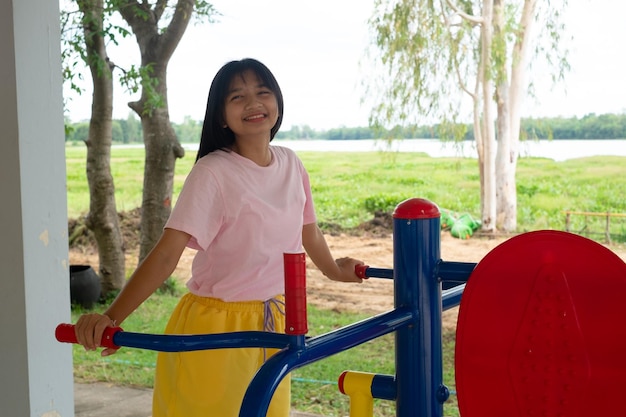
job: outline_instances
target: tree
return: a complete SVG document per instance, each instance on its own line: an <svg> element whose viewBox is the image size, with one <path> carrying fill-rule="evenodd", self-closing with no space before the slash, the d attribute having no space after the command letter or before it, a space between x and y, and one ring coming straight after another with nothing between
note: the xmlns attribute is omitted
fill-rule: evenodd
<svg viewBox="0 0 626 417"><path fill-rule="evenodd" d="M66 134L66 141L81 142L87 143L89 132L89 123L79 122L79 123L72 125L68 132ZM66 124L67 126L67 121Z"/></svg>
<svg viewBox="0 0 626 417"><path fill-rule="evenodd" d="M86 142L87 150L86 168L90 197L90 208L85 220L86 227L94 233L98 249L99 263L98 271L102 281L102 289L104 294L116 289L121 289L125 282L125 261L122 237L119 224L114 193L114 184L110 164L110 151L112 139L113 85L112 73L114 66L108 57L104 35L106 31L104 24L106 12L102 0L80 0L76 2L79 12L63 12L62 17L62 30L66 47L66 62L71 62L68 54L73 51L78 53L90 69L93 86L93 96L91 116ZM66 71L66 78L70 78L75 73Z"/></svg>
<svg viewBox="0 0 626 417"><path fill-rule="evenodd" d="M377 0L369 23L374 35L372 43L378 55L374 56L380 67L373 84L369 86L367 93L380 92L371 116L371 124L377 126L404 123L411 119L442 120L438 134L459 139L464 133L460 119L471 113L477 151L480 176L482 230L495 233L496 228L505 231L515 231L517 211L515 178L520 130L521 105L528 91L526 75L532 45L536 56L544 56L557 70L556 80L561 78L567 66L564 54L559 51L558 42L563 26L558 22L567 0L562 0L560 8L555 8L553 2L489 0ZM535 26L541 29L537 35L533 31ZM548 48L543 42L548 39Z"/></svg>
<svg viewBox="0 0 626 417"><path fill-rule="evenodd" d="M184 143L191 143L198 142L201 135L202 127L202 122L194 120L189 116L185 116L183 122L178 125L174 125L174 128L179 139Z"/></svg>
<svg viewBox="0 0 626 417"><path fill-rule="evenodd" d="M129 112L128 116L125 120L120 120L120 124L122 131L123 139L123 143L142 142L142 137L141 125L139 121L132 112Z"/></svg>
<svg viewBox="0 0 626 417"><path fill-rule="evenodd" d="M141 56L141 64L138 72L129 75L139 75L141 82L141 96L139 100L129 103L129 107L137 113L141 120L145 149L144 185L142 203L141 231L139 261L145 258L160 236L164 225L171 211L175 160L184 156L184 150L178 140L170 121L167 97L167 66L195 11L200 16L205 16L210 20L216 13L211 5L202 0L178 0L173 6L173 11L168 10L168 0L160 0L155 2L130 0L115 0L114 4L116 9L131 28L138 44Z"/></svg>
<svg viewBox="0 0 626 417"><path fill-rule="evenodd" d="M142 233L140 253L141 261L156 242L170 210L175 159L185 154L177 140L169 120L167 105L166 70L168 61L181 38L196 7L199 15L211 16L215 13L212 6L203 0L181 0L173 6L171 15L167 0L148 1L104 0L76 0L80 13L64 11L61 19L65 41L63 49L64 75L71 88L80 93L81 89L75 81L81 74L78 69L79 61L85 61L91 70L94 90L91 120L89 124L87 170L90 193L90 211L85 222L94 232L97 242L104 290L122 287L125 279L123 249L115 205L113 180L110 171L110 149L112 138L112 71L115 66L106 54L106 41L117 43L119 38L129 35L128 29L114 23L111 17L114 12L119 12L133 30L140 47L142 63L138 71L134 68L125 71L121 81L128 88L138 90L134 82L139 79L142 90L141 100L128 105L141 117L146 151L143 207L141 225ZM85 33L73 30L77 17ZM108 262L114 259L118 262L116 269ZM170 23L164 30L161 19ZM64 5L74 4L67 0Z"/></svg>

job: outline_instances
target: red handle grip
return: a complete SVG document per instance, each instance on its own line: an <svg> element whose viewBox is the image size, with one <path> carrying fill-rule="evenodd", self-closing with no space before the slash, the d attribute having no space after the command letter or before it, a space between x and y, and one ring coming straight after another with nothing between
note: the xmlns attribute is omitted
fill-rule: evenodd
<svg viewBox="0 0 626 417"><path fill-rule="evenodd" d="M69 324L59 324L55 331L55 336L57 341L67 343L78 343L75 332L75 325ZM101 341L100 346L108 348L119 349L120 347L113 342L114 335L118 332L123 331L121 327L107 327L104 332Z"/></svg>
<svg viewBox="0 0 626 417"><path fill-rule="evenodd" d="M368 279L368 276L366 276L366 271L369 267L369 265L356 265L355 268L355 274L360 278L364 279Z"/></svg>

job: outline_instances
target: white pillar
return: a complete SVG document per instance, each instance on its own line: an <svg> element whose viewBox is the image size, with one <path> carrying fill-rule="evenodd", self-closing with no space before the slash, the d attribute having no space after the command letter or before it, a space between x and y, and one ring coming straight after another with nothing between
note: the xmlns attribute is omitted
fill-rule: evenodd
<svg viewBox="0 0 626 417"><path fill-rule="evenodd" d="M0 398L0 415L9 417L74 416L71 346L55 342L54 329L58 323L69 321L70 315L67 230L67 208L61 74L58 0L1 0L0 5Z"/></svg>

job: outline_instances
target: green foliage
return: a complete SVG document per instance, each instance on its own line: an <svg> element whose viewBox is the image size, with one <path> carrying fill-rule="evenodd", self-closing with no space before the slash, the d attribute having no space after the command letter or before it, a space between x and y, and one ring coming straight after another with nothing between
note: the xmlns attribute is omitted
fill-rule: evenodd
<svg viewBox="0 0 626 417"><path fill-rule="evenodd" d="M318 220L333 227L350 228L372 219L372 213L377 210L388 211L393 209L395 203L411 197L428 198L441 208L480 217L480 192L475 158L432 158L423 154L376 152L359 153L339 152L298 152L310 175ZM520 158L517 171L518 211L518 231L545 229L564 230L565 210L626 213L626 160L622 157L591 157L558 162L540 158ZM128 211L140 206L143 183L144 150L140 148L113 148L111 158L112 171L116 185L115 190L117 206L120 211ZM89 202L85 166L85 145L66 147L67 178L69 217L76 218L88 212ZM195 159L194 152L188 152L176 165L174 185L174 202ZM603 230L600 225L588 224L587 229ZM617 230L619 223L616 219L613 227ZM582 223L574 231L584 228Z"/></svg>
<svg viewBox="0 0 626 417"><path fill-rule="evenodd" d="M202 122L194 120L190 117L186 116L182 124L173 124L173 128L178 138L181 143L199 143L201 135L202 127Z"/></svg>
<svg viewBox="0 0 626 417"><path fill-rule="evenodd" d="M85 142L88 140L89 130L89 122L82 122L73 125L69 135L66 135L66 141L75 142Z"/></svg>
<svg viewBox="0 0 626 417"><path fill-rule="evenodd" d="M107 292L104 296L100 298L99 303L103 305L103 306L107 306L111 304L117 296L119 294L120 290L116 289L111 289L111 290Z"/></svg>
<svg viewBox="0 0 626 417"><path fill-rule="evenodd" d="M626 114L603 114L601 115L589 114L581 118L576 117L564 118L561 117L553 118L522 119L522 130L527 138L550 139L617 139L626 138Z"/></svg>
<svg viewBox="0 0 626 417"><path fill-rule="evenodd" d="M464 35L472 36L472 27L463 23L462 19L458 19L462 24L454 26L454 30L446 30L453 26L446 20L451 10L442 11L444 3L414 0L395 2L380 0L375 2L374 10L369 21L369 25L373 33L372 50L372 78L369 82L365 95L367 100L373 102L372 124L376 126L404 125L416 120L443 119L455 123L458 117L461 90L457 83L457 77L465 80L468 76L468 65L461 63L475 59L473 52L474 48L469 46Z"/></svg>
<svg viewBox="0 0 626 417"><path fill-rule="evenodd" d="M205 0L196 0L194 8L195 10L194 23L215 23L219 21L219 17L223 15L218 11L217 11L213 5Z"/></svg>
<svg viewBox="0 0 626 417"><path fill-rule="evenodd" d="M103 61L98 55L87 56L86 43L91 41L90 36L101 36L111 43L118 44L118 39L128 37L131 32L124 26L117 24L110 18L115 11L111 1L104 1L104 9L92 9L90 3L72 2L61 2L61 45L64 83L69 83L70 89L78 94L82 94L83 90L80 84L83 80L82 71L90 60L98 60L94 63L97 68L101 68L111 63Z"/></svg>
<svg viewBox="0 0 626 417"><path fill-rule="evenodd" d="M309 171L318 217L322 220L348 227L353 227L365 221L370 220L372 211L384 207L392 209L391 205L410 197L421 197L431 199L441 206L459 211L479 212L479 182L475 179L476 162L471 159L442 158L434 159L422 154L394 153L343 153L301 152L300 155Z"/></svg>
<svg viewBox="0 0 626 417"><path fill-rule="evenodd" d="M507 84L514 68L519 65L526 66L529 59L534 63L543 59L556 74L555 79L560 79L567 69L567 53L559 42L563 28L560 19L567 2L538 2L532 17L527 21L522 19L523 2L498 2L493 5L493 16L490 20L482 15L484 3L476 0L464 0L460 2L435 2L428 0L376 0L368 23L372 33L370 53L371 79L366 81L364 101L371 103L373 108L371 123L376 126L405 125L410 122L429 120L445 120L454 124L463 119L472 111L472 106L466 106L467 101L476 101L485 82L494 81L493 86ZM531 46L531 56L520 62L519 46L523 43ZM535 32L526 27L531 22L540 27ZM485 37L485 33L493 33L492 37ZM463 136L450 136L458 140ZM483 48L489 48L484 55Z"/></svg>
<svg viewBox="0 0 626 417"><path fill-rule="evenodd" d="M326 130L315 130L308 126L292 126L288 131L279 131L276 140L293 140L314 139L345 140L378 139L389 141L400 139L447 139L460 137L466 140L474 140L473 124L456 124L443 122L435 125L421 126L409 125L405 127L397 126L391 129L381 129L365 127L343 127ZM592 114L579 119L578 117L566 118L522 119L521 132L522 139L530 140L543 139L615 139L626 138L626 114L605 114L596 116ZM130 112L127 119L113 120L114 130L118 124L121 129L121 134L114 132L113 143L143 143L141 122ZM182 123L171 123L181 143L199 143L203 122L186 116ZM87 132L78 132L77 129L88 129L88 124L84 122L72 123L66 120L66 141L80 141L87 137Z"/></svg>
<svg viewBox="0 0 626 417"><path fill-rule="evenodd" d="M132 66L124 72L120 79L121 84L129 91L133 93L138 92L142 87L142 92L147 98L143 106L143 115L151 116L156 109L164 107L165 103L165 99L158 91L159 79L153 76L155 63L152 62L140 67Z"/></svg>
<svg viewBox="0 0 626 417"><path fill-rule="evenodd" d="M404 196L385 194L378 194L365 198L364 203L365 208L369 213L373 214L377 212L388 212L393 211L396 206L401 202L412 196Z"/></svg>
<svg viewBox="0 0 626 417"><path fill-rule="evenodd" d="M184 292L184 286L177 279L173 277L168 277L162 286L160 286L156 293L164 295L181 296Z"/></svg>
<svg viewBox="0 0 626 417"><path fill-rule="evenodd" d="M144 20L154 19L154 29L163 32L171 22L176 10L182 14L187 13L183 10L184 2L130 2L122 0L103 0L101 8L96 8L97 3L83 2L61 2L61 25L63 74L64 80L75 93L82 94L83 90L80 84L83 80L82 71L90 61L97 68L103 69L107 66L120 69L122 73L119 77L119 83L134 94L142 87L142 93L146 99L143 103L143 113L150 116L155 109L165 106L165 99L158 91L158 78L154 76L154 61L140 66L132 65L128 68L122 68L113 64L115 57L109 60L94 54L88 56L86 46L93 36L103 37L106 44L111 43L117 45L121 39L129 37L132 33L126 21L120 24L118 19L113 18L115 14L123 14L128 8L132 8L131 14ZM193 5L193 18L195 22L214 23L220 14L211 3L204 0L196 0Z"/></svg>
<svg viewBox="0 0 626 417"><path fill-rule="evenodd" d="M114 136L113 140L115 144L115 142L128 144L129 143L143 143L143 131L141 123L135 116L133 112L129 112L127 119L114 120L113 123L119 124L122 133L121 140Z"/></svg>

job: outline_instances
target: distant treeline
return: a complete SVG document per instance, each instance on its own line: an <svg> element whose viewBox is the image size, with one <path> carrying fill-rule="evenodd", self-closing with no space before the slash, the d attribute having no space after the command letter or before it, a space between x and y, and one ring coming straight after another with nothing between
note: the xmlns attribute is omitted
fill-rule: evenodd
<svg viewBox="0 0 626 417"><path fill-rule="evenodd" d="M626 114L606 114L600 115L590 114L583 117L522 119L521 127L522 139L626 139ZM449 131L454 131L465 140L474 140L472 124L467 125L447 126L438 125L398 127L388 130L384 130L367 127L340 127L327 130L316 130L308 126L293 126L288 130L284 129L277 134L276 139L299 140L315 139L332 140L351 140L392 138L397 139L450 137ZM113 121L113 142L118 143L139 143L143 142L141 122L131 113L127 119L117 119ZM203 122L186 117L183 123L172 125L181 143L199 142ZM87 140L88 130L88 121L74 123L66 123L66 142L81 142Z"/></svg>

